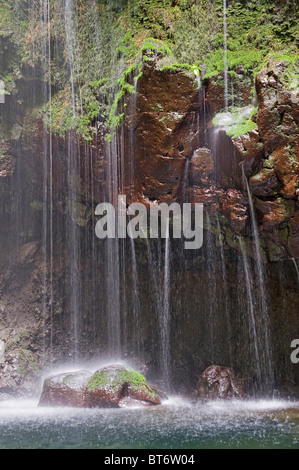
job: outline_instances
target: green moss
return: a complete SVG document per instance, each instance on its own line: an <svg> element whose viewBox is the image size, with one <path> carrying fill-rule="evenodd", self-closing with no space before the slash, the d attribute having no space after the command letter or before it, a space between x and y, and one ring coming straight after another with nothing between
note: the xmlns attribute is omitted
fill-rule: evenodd
<svg viewBox="0 0 299 470"><path fill-rule="evenodd" d="M214 117L213 122L214 126L224 130L231 138L236 138L249 132L257 128L257 124L252 120L253 116L257 113L257 108L246 107L244 108L229 108L229 111L219 113Z"/></svg>
<svg viewBox="0 0 299 470"><path fill-rule="evenodd" d="M39 211L43 210L43 202L41 201L33 201L30 203L30 207L34 210Z"/></svg>
<svg viewBox="0 0 299 470"><path fill-rule="evenodd" d="M280 76L280 80L284 87L290 90L294 91L298 91L299 87L298 73L299 63L299 55L297 51L293 53L286 54L282 52L272 52L268 54L264 61L263 66L265 68L271 68L275 70L279 64L283 66L283 70Z"/></svg>
<svg viewBox="0 0 299 470"><path fill-rule="evenodd" d="M160 59L169 55L171 55L171 51L170 49L164 42L154 38L149 37L143 44L141 48L141 55L145 55L149 58L155 55L156 56Z"/></svg>
<svg viewBox="0 0 299 470"><path fill-rule="evenodd" d="M150 396L155 396L155 393L151 391L147 384L144 376L130 367L127 367L123 369L104 369L96 371L86 384L87 391L91 391L97 388L109 388L113 390L113 391L117 391L123 384L128 383L132 389L137 389L142 391L146 391Z"/></svg>
<svg viewBox="0 0 299 470"><path fill-rule="evenodd" d="M286 55L290 52L296 53L297 49L296 44L296 37L298 37L298 5L296 6L290 2L282 2L278 5L269 0L250 0L245 5L240 1L229 2L227 9L227 63L228 71L241 70L243 74L251 73L255 74L263 67L264 61L268 54L276 51L283 50ZM208 54L206 62L206 71L205 78L224 72L224 52L223 54L224 41L223 30L221 29L212 42L213 51Z"/></svg>
<svg viewBox="0 0 299 470"><path fill-rule="evenodd" d="M45 115L46 126L54 132L61 135L70 130L75 130L87 140L92 140L96 121L102 121L113 132L122 117L121 102L127 93L133 93L133 83L142 77L142 64L155 60L163 71L194 73L194 65L205 68L205 77L218 76L224 71L223 0L134 0L134 2L101 0L78 0L72 3L71 33L66 37L65 19L60 3L53 0L49 2L50 22L41 22L40 8L36 7L36 2L7 0L0 0L0 44L1 74L9 93L18 95L18 101L22 104L21 82L32 80L48 83L51 77L52 93L52 104L47 103L50 96L42 91L38 102ZM297 86L297 67L296 62L298 31L298 5L290 1L277 3L271 0L249 0L245 2L233 0L227 3L227 63L231 81L235 84L243 80L241 75L251 77L264 65L264 61L270 53L278 54L287 64L283 77L285 85L293 89ZM45 48L51 52L49 58L44 55ZM50 37L50 45L44 41Z"/></svg>
<svg viewBox="0 0 299 470"><path fill-rule="evenodd" d="M152 111L163 112L164 112L164 110L161 104L159 103L158 103L153 107L151 109Z"/></svg>
<svg viewBox="0 0 299 470"><path fill-rule="evenodd" d="M289 159L291 163L292 167L292 171L295 171L296 168L298 163L297 160L297 156L296 156L294 148L289 148Z"/></svg>
<svg viewBox="0 0 299 470"><path fill-rule="evenodd" d="M161 70L164 71L170 71L174 72L181 71L187 71L191 72L196 76L198 76L201 70L201 68L197 65L192 64L192 65L186 63L180 64L182 63L171 63L173 64L161 66Z"/></svg>
<svg viewBox="0 0 299 470"><path fill-rule="evenodd" d="M219 18L217 14L217 6L216 2L206 1L190 2L180 2L181 10L172 23L173 44L172 49L175 56L178 62L183 63L193 64L200 60L202 64L206 56L211 50L211 43L219 31L220 27Z"/></svg>
<svg viewBox="0 0 299 470"><path fill-rule="evenodd" d="M128 67L123 73L121 77L118 81L118 86L120 87L117 93L110 109L109 116L106 122L107 127L114 133L117 128L124 117L124 113L118 113L121 103L126 94L134 94L136 91L135 87L127 81L130 80L137 82L142 75L142 63L138 63L136 62ZM137 75L133 75L137 73Z"/></svg>
<svg viewBox="0 0 299 470"><path fill-rule="evenodd" d="M250 119L245 122L240 122L236 127L232 129L227 131L227 134L233 138L236 138L249 132L257 128L257 124L252 121Z"/></svg>
<svg viewBox="0 0 299 470"><path fill-rule="evenodd" d="M230 74L231 78L236 78L235 70L237 69L241 70L243 74L254 73L259 70L263 63L264 55L263 51L258 50L254 48L252 49L227 51L227 69ZM205 65L206 65L206 70L204 78L209 78L214 75L216 76L224 72L225 65L224 60L224 56L223 49L221 48L208 55Z"/></svg>
<svg viewBox="0 0 299 470"><path fill-rule="evenodd" d="M37 360L33 353L29 350L19 349L18 351L17 349L18 357L16 373L20 375L27 376L35 376L39 369L39 365Z"/></svg>

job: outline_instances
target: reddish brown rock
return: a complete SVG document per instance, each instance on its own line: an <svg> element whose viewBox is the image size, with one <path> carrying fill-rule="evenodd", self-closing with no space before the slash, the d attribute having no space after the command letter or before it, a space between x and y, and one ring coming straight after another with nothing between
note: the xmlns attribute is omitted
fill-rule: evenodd
<svg viewBox="0 0 299 470"><path fill-rule="evenodd" d="M92 374L88 371L83 370L81 371L63 373L51 376L45 379L41 395L39 402L39 406L60 406L83 407L85 406L85 391L86 383L90 378Z"/></svg>
<svg viewBox="0 0 299 470"><path fill-rule="evenodd" d="M273 201L266 201L258 199L255 200L255 206L258 213L261 217L262 225L265 231L274 231L280 229L284 227L289 223L290 219L294 212L294 203L291 201L285 201L280 198Z"/></svg>
<svg viewBox="0 0 299 470"><path fill-rule="evenodd" d="M158 70L154 63L144 66L143 74L139 80L136 94L126 97L126 106L125 118L122 124L121 129L123 152L126 159L123 177L124 185L130 195L128 202L150 200L171 201L178 195L185 166L186 158L191 156L200 132L203 132L203 127L199 126L195 118L196 112L194 111L200 104L199 92L194 83L194 78L188 76L182 72L174 73ZM135 174L132 182L132 167Z"/></svg>
<svg viewBox="0 0 299 470"><path fill-rule="evenodd" d="M190 179L189 181L191 185L203 185L205 186L212 183L211 179L214 172L214 158L211 151L207 148L203 147L195 150L190 161L190 165L189 172Z"/></svg>
<svg viewBox="0 0 299 470"><path fill-rule="evenodd" d="M283 196L287 198L293 198L296 194L296 189L295 185L298 177L299 176L293 173L295 169L294 165L298 157L299 162L299 155L295 157L294 153L289 146L284 147L280 147L274 150L270 156L269 159L272 163L276 173L282 185L282 187L280 191Z"/></svg>
<svg viewBox="0 0 299 470"><path fill-rule="evenodd" d="M214 115L225 107L224 90L224 73L214 76L210 77L207 81L206 98L206 106L209 114ZM237 100L236 106L246 106L250 105L252 100L251 96L251 92L252 84L251 79L245 76L244 70L240 67L237 73L233 83L234 90L235 96L235 101Z"/></svg>
<svg viewBox="0 0 299 470"><path fill-rule="evenodd" d="M252 130L252 131L233 139L233 143L239 151L243 157L243 161L242 164L244 168L245 174L247 177L255 173L261 167L264 154L264 147L259 134L257 130Z"/></svg>
<svg viewBox="0 0 299 470"><path fill-rule="evenodd" d="M248 219L248 199L239 191L234 189L230 189L225 192L224 196L220 198L221 204L221 208L224 214L228 220L230 227L232 231L239 234L245 230Z"/></svg>
<svg viewBox="0 0 299 470"><path fill-rule="evenodd" d="M206 209L207 208L212 211L218 211L220 206L219 199L224 193L224 190L218 188L214 186L204 187L193 186L193 187L188 188L187 192L188 194L188 201L193 204L198 203L202 203Z"/></svg>
<svg viewBox="0 0 299 470"><path fill-rule="evenodd" d="M197 393L199 398L216 399L221 399L244 398L246 395L246 384L245 380L238 376L232 369L225 367L216 365L212 365L205 370L200 377L197 386Z"/></svg>
<svg viewBox="0 0 299 470"><path fill-rule="evenodd" d="M206 100L207 106L209 113L213 116L218 112L225 107L224 96L224 90L223 86L216 77L212 77L208 81L207 85L206 94Z"/></svg>
<svg viewBox="0 0 299 470"><path fill-rule="evenodd" d="M265 197L274 196L277 191L279 183L274 169L262 168L259 172L250 177L249 182L249 186L251 191L253 195Z"/></svg>
<svg viewBox="0 0 299 470"><path fill-rule="evenodd" d="M229 136L228 136L224 130L217 130L215 129L209 132L208 138L209 148L211 149L214 156L215 174L215 181L217 186L225 189L232 188L241 189L243 186L243 180L242 163L244 158Z"/></svg>

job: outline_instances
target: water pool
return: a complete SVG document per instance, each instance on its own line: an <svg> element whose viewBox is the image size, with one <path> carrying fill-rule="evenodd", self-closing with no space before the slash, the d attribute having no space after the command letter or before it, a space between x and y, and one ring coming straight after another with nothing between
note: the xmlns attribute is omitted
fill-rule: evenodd
<svg viewBox="0 0 299 470"><path fill-rule="evenodd" d="M234 401L230 402L216 401L195 404L190 401L177 398L171 398L158 407L123 409L42 408L37 406L37 400L9 400L0 402L0 449L182 449L242 449L299 448L299 403L276 400L242 401Z"/></svg>

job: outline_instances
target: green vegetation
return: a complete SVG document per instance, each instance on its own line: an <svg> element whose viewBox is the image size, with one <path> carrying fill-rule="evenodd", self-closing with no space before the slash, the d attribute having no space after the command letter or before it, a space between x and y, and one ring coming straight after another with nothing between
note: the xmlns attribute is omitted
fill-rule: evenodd
<svg viewBox="0 0 299 470"><path fill-rule="evenodd" d="M223 0L137 0L129 2L124 0L79 0L72 2L73 10L67 13L56 0L49 0L49 10L41 10L41 3L37 0L0 0L0 45L1 77L4 81L8 93L18 95L24 114L28 112L25 101L26 89L33 79L39 88L34 105L43 115L47 128L59 135L75 130L87 140L91 140L98 121L102 122L110 132L114 131L123 117L126 95L135 92L134 82L140 79L143 67L152 62L161 70L167 72L182 72L194 77L199 73L205 78L213 77L221 81L224 69ZM244 80L253 82L252 78L272 56L275 60L283 60L286 65L283 77L286 86L295 89L297 85L299 26L298 18L299 6L295 0L227 0L227 65L230 81L234 89L241 88Z"/></svg>
<svg viewBox="0 0 299 470"><path fill-rule="evenodd" d="M265 67L273 65L275 68L275 64L283 64L284 69L281 75L282 84L287 88L291 90L297 91L299 87L299 80L298 76L299 64L299 54L288 55L281 53L273 52L275 53L270 53L263 65Z"/></svg>
<svg viewBox="0 0 299 470"><path fill-rule="evenodd" d="M221 129L225 130L228 135L233 138L236 138L249 132L257 128L257 124L253 120L253 118L257 112L257 108L248 107L244 108L229 108L227 112L218 113L213 120L213 125Z"/></svg>
<svg viewBox="0 0 299 470"><path fill-rule="evenodd" d="M99 387L102 388L107 388L111 389L116 392L120 386L122 386L126 383L133 389L137 389L142 391L146 391L150 396L155 396L155 394L147 385L145 377L130 367L127 367L123 369L119 368L120 369L103 369L96 371L87 383L86 387L89 392Z"/></svg>

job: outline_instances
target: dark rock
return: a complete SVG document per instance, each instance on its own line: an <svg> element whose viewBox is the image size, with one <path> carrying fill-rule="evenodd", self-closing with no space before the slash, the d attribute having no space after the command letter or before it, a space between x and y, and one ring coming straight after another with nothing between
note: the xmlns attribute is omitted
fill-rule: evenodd
<svg viewBox="0 0 299 470"><path fill-rule="evenodd" d="M199 398L215 399L219 398L222 399L243 398L246 396L245 389L245 380L238 376L232 369L222 366L212 365L205 370L200 377L197 386L197 393Z"/></svg>
<svg viewBox="0 0 299 470"><path fill-rule="evenodd" d="M299 258L299 211L296 211L293 217L291 217L290 223L289 248L290 252L290 256L295 258Z"/></svg>
<svg viewBox="0 0 299 470"><path fill-rule="evenodd" d="M257 196L267 197L275 195L278 185L278 180L274 169L262 168L259 172L255 174L249 179L249 183L250 189L252 193Z"/></svg>
<svg viewBox="0 0 299 470"><path fill-rule="evenodd" d="M32 263L34 259L40 244L38 241L34 241L21 246L16 252L15 254L16 258L16 263L19 264L28 264Z"/></svg>
<svg viewBox="0 0 299 470"><path fill-rule="evenodd" d="M15 169L15 160L10 156L5 156L1 158L0 159L0 178L6 178L12 175Z"/></svg>

